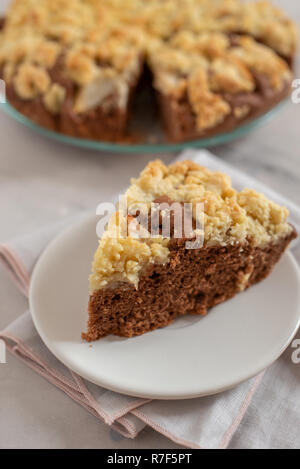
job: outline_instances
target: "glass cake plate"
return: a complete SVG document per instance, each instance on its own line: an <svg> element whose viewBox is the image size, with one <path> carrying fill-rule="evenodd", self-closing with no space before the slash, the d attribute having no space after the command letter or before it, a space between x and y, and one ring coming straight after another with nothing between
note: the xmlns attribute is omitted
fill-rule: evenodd
<svg viewBox="0 0 300 469"><path fill-rule="evenodd" d="M188 148L206 148L227 143L242 137L251 131L263 125L276 115L279 110L287 103L287 99L263 115L241 126L230 132L222 133L212 137L178 143L168 143L163 136L160 123L150 115L150 117L142 120L138 118L132 125L134 132L149 136L144 138L146 140L139 143L115 143L71 137L60 133L49 130L36 124L19 112L8 103L1 103L0 108L7 114L15 120L32 130L51 139L62 143L93 150L124 153L158 153L178 151ZM144 115L152 114L144 111ZM147 134L144 130L147 129Z"/></svg>

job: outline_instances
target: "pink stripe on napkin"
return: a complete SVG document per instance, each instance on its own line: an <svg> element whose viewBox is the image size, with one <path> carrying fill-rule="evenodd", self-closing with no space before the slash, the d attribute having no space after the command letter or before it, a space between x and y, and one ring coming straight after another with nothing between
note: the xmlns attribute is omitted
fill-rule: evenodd
<svg viewBox="0 0 300 469"><path fill-rule="evenodd" d="M0 260L2 260L4 266L8 272L14 282L20 291L28 298L29 287L30 283L30 278L29 274L21 261L16 253L7 245L4 244L0 246Z"/></svg>

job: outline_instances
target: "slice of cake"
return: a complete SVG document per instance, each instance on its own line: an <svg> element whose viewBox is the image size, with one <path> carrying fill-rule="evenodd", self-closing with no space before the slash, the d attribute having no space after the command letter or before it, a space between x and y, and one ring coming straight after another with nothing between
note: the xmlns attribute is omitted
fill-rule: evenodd
<svg viewBox="0 0 300 469"><path fill-rule="evenodd" d="M230 298L268 276L274 266L296 235L294 228L287 222L288 210L268 200L264 195L247 188L239 192L232 188L230 178L220 172L213 172L190 161L180 162L167 167L160 161L154 161L147 166L138 179L134 179L116 213L110 220L97 249L90 278L90 293L88 331L82 337L88 341L93 341L110 334L131 337L168 325L178 316L189 314L205 315L209 308Z"/></svg>

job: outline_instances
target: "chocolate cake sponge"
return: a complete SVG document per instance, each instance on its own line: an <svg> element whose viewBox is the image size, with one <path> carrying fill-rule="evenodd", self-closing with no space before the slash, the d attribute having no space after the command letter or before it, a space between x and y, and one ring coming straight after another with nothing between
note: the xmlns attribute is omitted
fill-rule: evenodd
<svg viewBox="0 0 300 469"><path fill-rule="evenodd" d="M220 173L214 173L191 162L178 163L167 167L158 161L148 165L139 178L133 181L126 194L129 210L137 203L152 200L152 204L163 203L162 210L166 213L165 204L177 202L182 205L187 201L193 204L200 201L204 204L204 245L197 249L187 249L187 237L176 238L172 227L169 238L132 239L129 235L122 239L115 239L111 235L114 222L110 223L100 242L95 256L90 283L90 292L88 330L82 337L88 341L93 341L110 334L127 337L139 335L170 324L176 317L188 314L205 315L210 308L232 297L267 277L290 243L297 235L293 227L286 222L288 211L269 201L262 195L247 189L239 193L232 188L229 179ZM133 214L125 216L126 222L130 224L134 218ZM121 216L119 212L117 223L121 223ZM165 187L170 188L166 196Z"/></svg>

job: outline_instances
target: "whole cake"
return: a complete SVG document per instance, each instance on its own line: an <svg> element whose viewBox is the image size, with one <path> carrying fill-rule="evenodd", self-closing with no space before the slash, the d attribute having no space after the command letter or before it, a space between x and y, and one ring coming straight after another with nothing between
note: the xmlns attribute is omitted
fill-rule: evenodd
<svg viewBox="0 0 300 469"><path fill-rule="evenodd" d="M233 188L229 177L219 172L213 172L190 161L180 162L167 167L160 161L154 161L147 166L138 179L134 179L116 213L111 217L95 255L90 282L90 293L88 331L82 337L88 341L93 341L110 334L131 337L168 325L177 317L188 314L204 315L211 308L267 277L290 243L296 236L295 229L287 222L288 210L270 201L263 195L249 189L238 192Z"/></svg>
<svg viewBox="0 0 300 469"><path fill-rule="evenodd" d="M288 95L292 78L292 64L297 42L296 25L268 1L246 2L237 0L14 0L0 26L0 74L6 82L8 100L16 109L37 123L52 130L76 137L114 141L126 139L128 122L136 87L146 70L151 77L152 85L144 81L144 86L151 86L155 91L167 138L176 141L199 138L230 130L264 113Z"/></svg>

